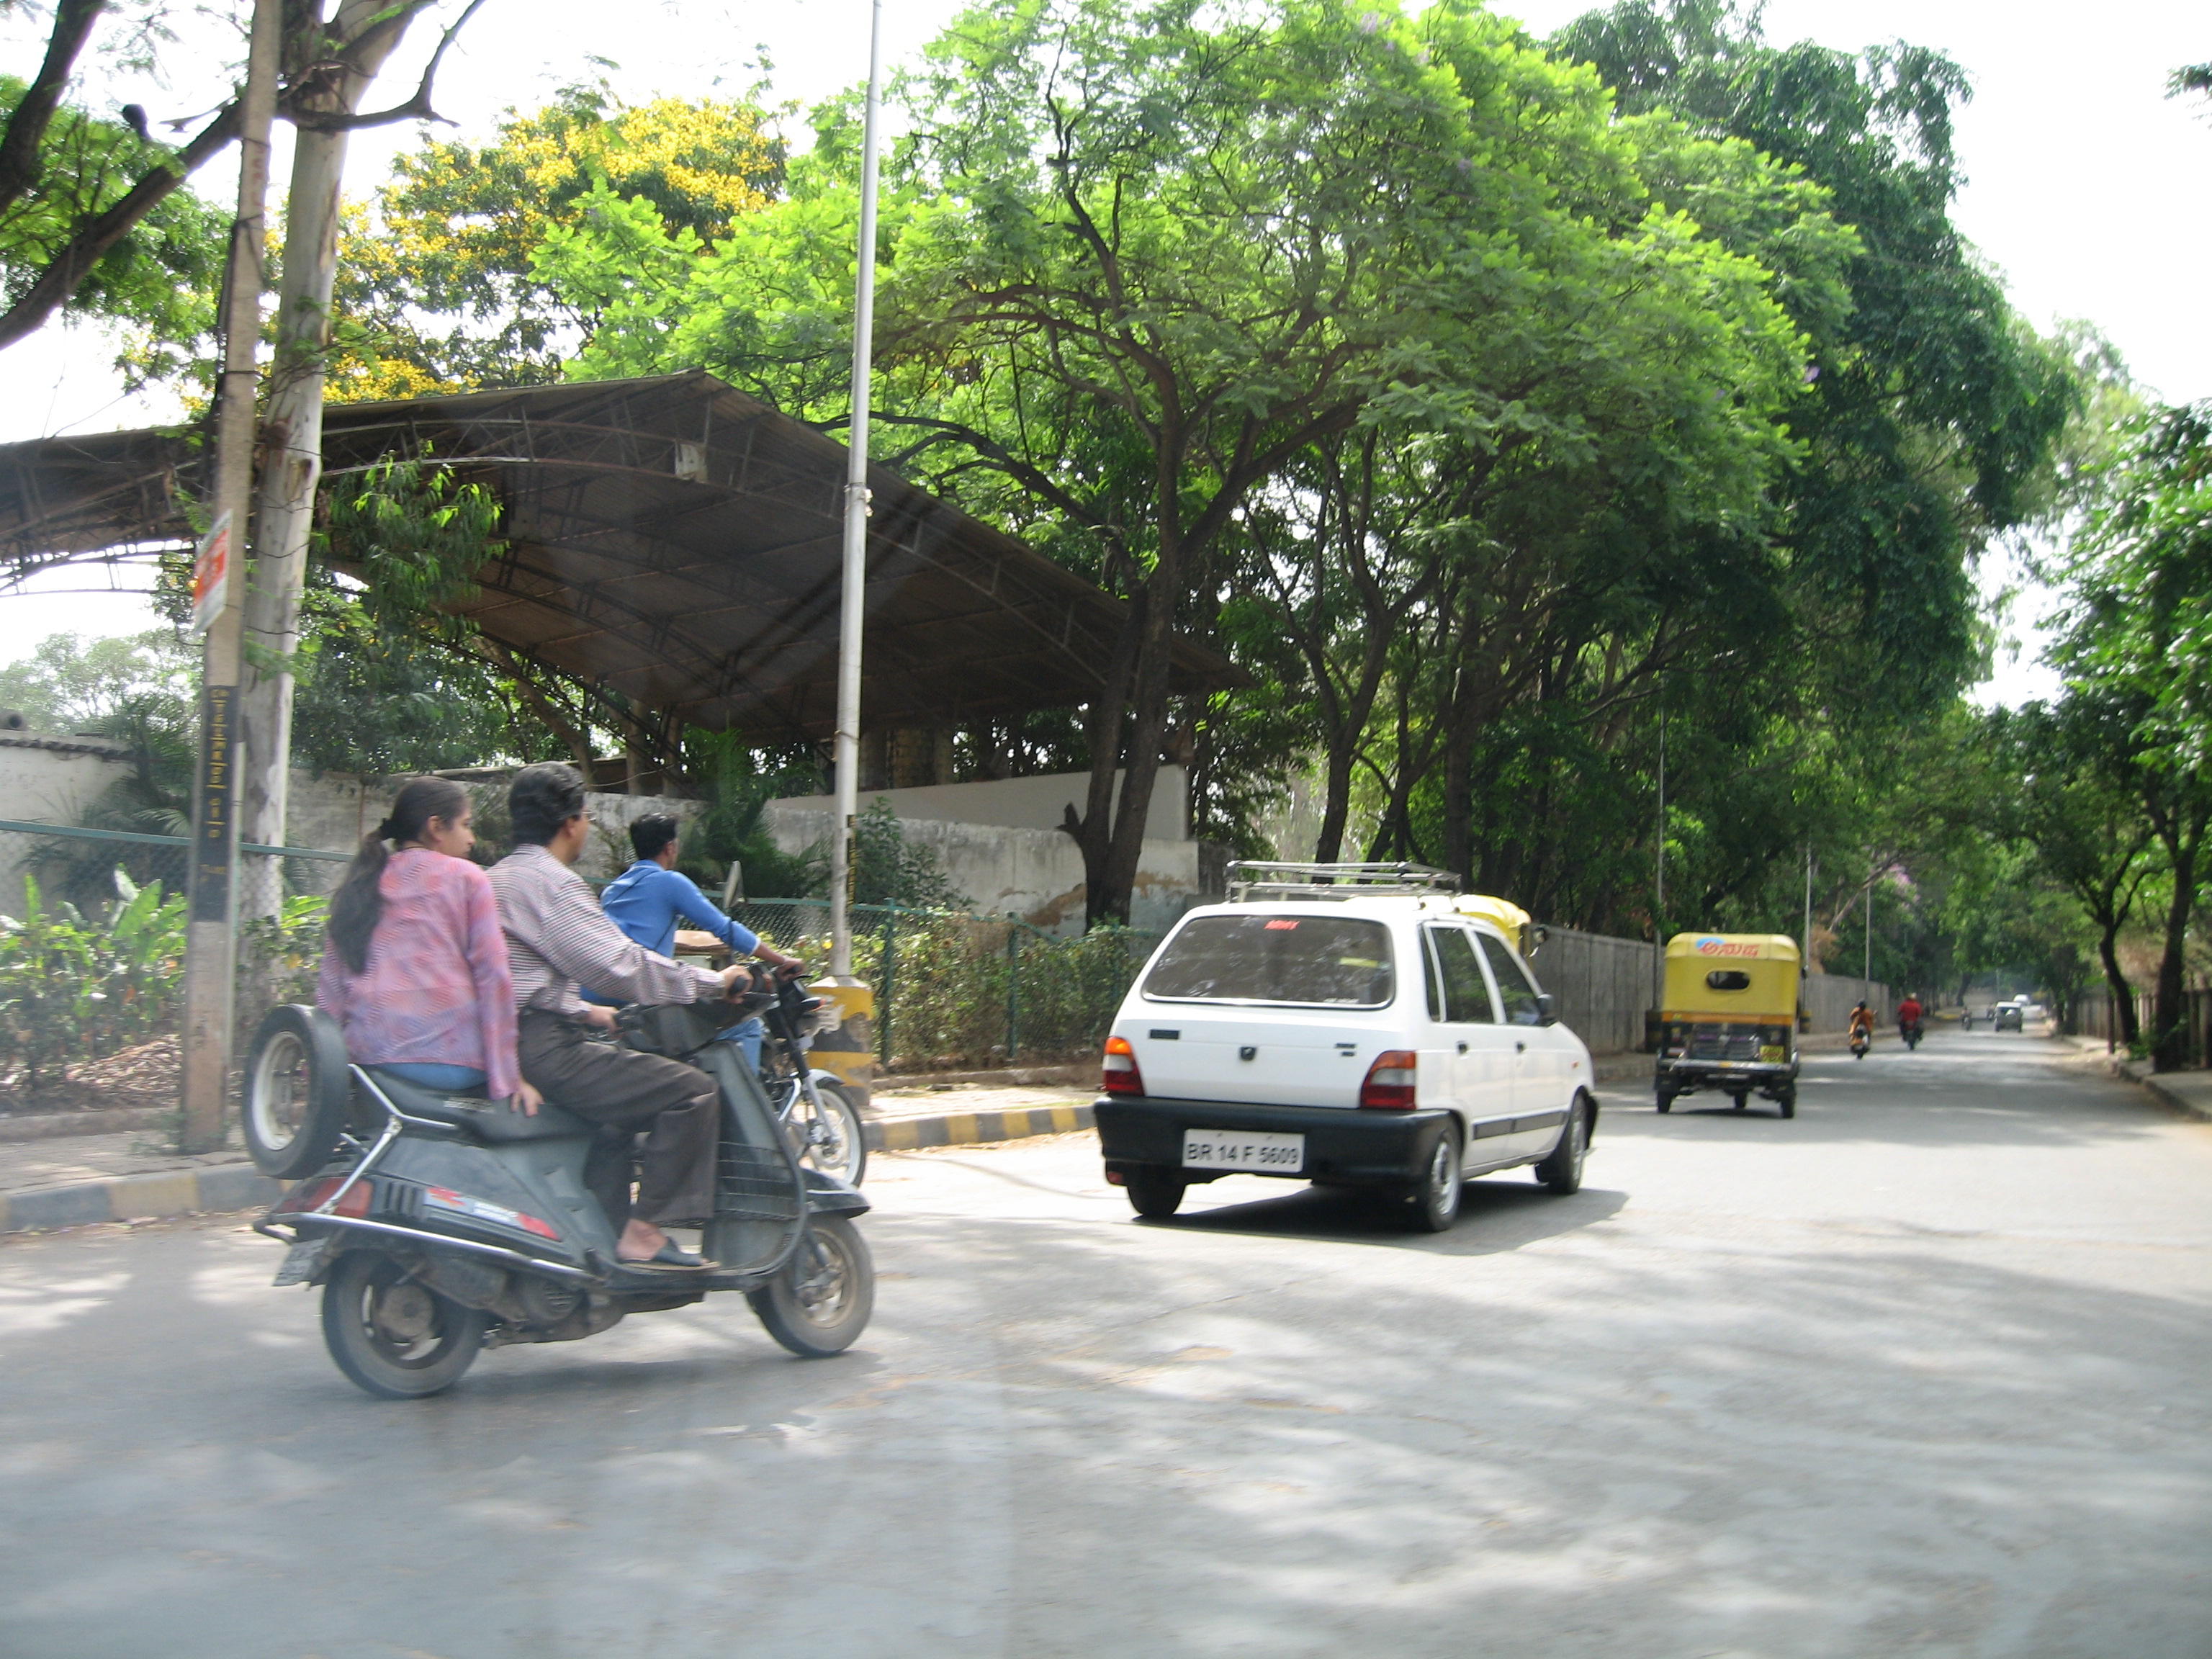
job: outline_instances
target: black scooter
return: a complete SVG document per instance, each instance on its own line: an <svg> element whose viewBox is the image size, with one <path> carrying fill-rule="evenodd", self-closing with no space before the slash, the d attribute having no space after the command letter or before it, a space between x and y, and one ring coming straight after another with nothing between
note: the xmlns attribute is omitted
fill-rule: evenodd
<svg viewBox="0 0 2212 1659"><path fill-rule="evenodd" d="M614 1230L582 1178L599 1128L548 1103L529 1116L478 1095L432 1091L348 1060L337 1023L312 1006L279 1006L263 1020L246 1067L242 1116L248 1148L264 1173L297 1182L255 1227L290 1247L273 1283L322 1286L325 1342L339 1369L366 1392L385 1398L422 1398L453 1386L486 1346L583 1339L631 1315L691 1305L714 1291L742 1291L775 1340L802 1358L835 1355L857 1340L872 1313L872 1256L852 1220L871 1206L852 1185L800 1164L737 1045L716 1034L729 1024L730 1004L717 1000L692 1007L627 1008L620 1017L627 1042L699 1066L718 1083L722 1105L716 1202L702 1242L714 1270L682 1273L640 1269L617 1261Z"/></svg>

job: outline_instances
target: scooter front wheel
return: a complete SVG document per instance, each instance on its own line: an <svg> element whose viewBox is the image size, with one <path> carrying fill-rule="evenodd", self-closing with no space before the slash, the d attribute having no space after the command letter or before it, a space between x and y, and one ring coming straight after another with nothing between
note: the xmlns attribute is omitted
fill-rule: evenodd
<svg viewBox="0 0 2212 1659"><path fill-rule="evenodd" d="M459 1381L480 1352L486 1317L415 1281L395 1259L376 1251L355 1250L340 1256L325 1285L321 1321L327 1348L339 1370L366 1393L384 1399L416 1399L440 1393Z"/></svg>
<svg viewBox="0 0 2212 1659"><path fill-rule="evenodd" d="M811 1218L791 1261L766 1286L748 1295L750 1304L769 1333L780 1344L800 1358L821 1358L842 1352L858 1339L872 1316L874 1282L872 1258L860 1233L846 1217L822 1215Z"/></svg>

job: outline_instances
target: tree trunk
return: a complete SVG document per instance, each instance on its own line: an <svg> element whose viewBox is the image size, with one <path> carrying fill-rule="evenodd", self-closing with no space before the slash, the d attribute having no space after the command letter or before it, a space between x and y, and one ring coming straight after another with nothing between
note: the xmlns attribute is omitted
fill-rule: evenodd
<svg viewBox="0 0 2212 1659"><path fill-rule="evenodd" d="M2120 1046L2131 1051L2140 1039L2140 1028L2136 1012L2135 994L2118 961L2116 944L2120 921L2116 916L2100 921L2100 956L2110 991L2113 996Z"/></svg>
<svg viewBox="0 0 2212 1659"><path fill-rule="evenodd" d="M1087 907L1092 918L1128 922L1152 794L1168 727L1174 614L1172 603L1165 597L1175 592L1171 538L1164 534L1161 556L1150 584L1155 601L1147 605L1133 674L1133 693L1125 751L1123 778L1108 850L1103 893L1091 893Z"/></svg>
<svg viewBox="0 0 2212 1659"><path fill-rule="evenodd" d="M1130 682L1149 605L1149 584L1132 596L1131 608L1100 691L1086 713L1085 734L1092 757L1085 809L1079 817L1070 806L1063 827L1076 842L1085 863L1086 925L1093 925L1110 914L1102 903L1109 887L1115 776L1119 769Z"/></svg>
<svg viewBox="0 0 2212 1659"><path fill-rule="evenodd" d="M348 133L295 128L295 150L287 209L275 345L264 425L264 461L246 598L246 658L240 695L241 723L251 763L241 780L240 839L272 845L284 845L295 653L312 515L320 474L325 360L335 267L339 197ZM404 15L366 40L352 53L352 72L332 73L300 102L303 110L352 114L407 24ZM360 34L380 9L378 0L343 0L331 27L341 41ZM248 883L240 906L248 915L274 915L281 901L281 881ZM316 0L312 39L319 46L321 4Z"/></svg>
<svg viewBox="0 0 2212 1659"><path fill-rule="evenodd" d="M2185 1009L2185 951L2187 929L2197 893L2194 872L2203 830L2203 822L2179 825L2167 842L2172 889L2163 932L2163 946L2154 995L2154 1067L2160 1072L2185 1069L2189 1064L2191 1044Z"/></svg>

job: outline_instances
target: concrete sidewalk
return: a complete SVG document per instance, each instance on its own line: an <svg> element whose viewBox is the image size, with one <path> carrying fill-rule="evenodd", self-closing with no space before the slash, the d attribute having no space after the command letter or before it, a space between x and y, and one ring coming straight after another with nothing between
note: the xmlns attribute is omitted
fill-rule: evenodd
<svg viewBox="0 0 2212 1659"><path fill-rule="evenodd" d="M2149 1060L2133 1060L2111 1050L2102 1039L2066 1036L2058 1040L2100 1061L2112 1075L2136 1082L2161 1103L2180 1113L2212 1121L2212 1071L2188 1071L2160 1074L2154 1072Z"/></svg>

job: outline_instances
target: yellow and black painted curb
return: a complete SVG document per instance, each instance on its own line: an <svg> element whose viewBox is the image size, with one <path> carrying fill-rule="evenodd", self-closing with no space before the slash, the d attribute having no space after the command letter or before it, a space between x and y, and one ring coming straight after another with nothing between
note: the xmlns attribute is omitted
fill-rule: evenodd
<svg viewBox="0 0 2212 1659"><path fill-rule="evenodd" d="M164 1217L204 1212L232 1212L264 1207L283 1193L285 1184L263 1175L250 1164L239 1163L115 1177L0 1196L0 1233L57 1228L140 1218Z"/></svg>
<svg viewBox="0 0 2212 1659"><path fill-rule="evenodd" d="M963 1113L956 1112L873 1120L866 1124L866 1142L872 1152L894 1152L953 1146L980 1145L1090 1129L1093 1127L1092 1108L1087 1103Z"/></svg>

